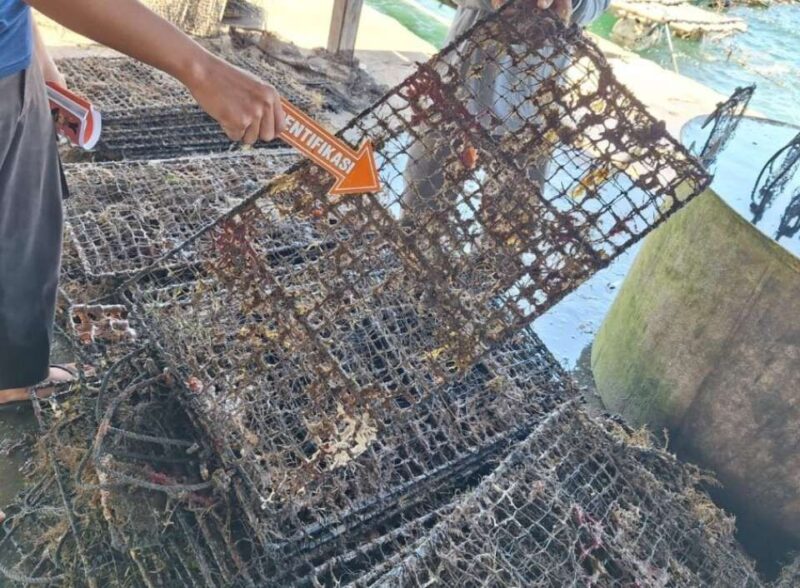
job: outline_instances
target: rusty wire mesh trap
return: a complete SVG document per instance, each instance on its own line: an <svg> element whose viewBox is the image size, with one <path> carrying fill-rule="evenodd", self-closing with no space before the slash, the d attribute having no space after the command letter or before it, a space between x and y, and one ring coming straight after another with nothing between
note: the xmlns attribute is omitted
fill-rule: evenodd
<svg viewBox="0 0 800 588"><path fill-rule="evenodd" d="M568 405L554 412L508 455L499 467L452 511L449 516L374 583L383 586L613 586L760 586L759 578L729 534L732 522L699 496L683 477L689 474L656 450L623 444L595 421ZM617 434L626 435L617 426Z"/></svg>
<svg viewBox="0 0 800 588"><path fill-rule="evenodd" d="M612 76L600 53L575 30L565 30L547 17L518 21L506 11L477 27L468 38L449 48L351 124L342 134L354 143L364 136L372 140L385 189L378 195L332 198L325 195L331 181L316 167L306 163L221 218L210 230L185 243L185 247L202 248L210 261L201 272L223 285L228 306L267 325L275 321L273 340L325 350L337 343L338 324L356 308L377 309L382 295L396 301L399 292L412 304L435 313L435 334L413 356L430 358L447 372L452 362L462 366L518 330L641 237L709 182L701 168ZM272 252L276 244L263 237L276 222L263 212L262 201L293 223L305 223L311 236L300 255L282 259ZM480 79L487 74L497 80L490 93ZM134 304L149 306L146 294L133 296Z"/></svg>
<svg viewBox="0 0 800 588"><path fill-rule="evenodd" d="M497 442L449 463L446 436L455 430L438 428L434 419L418 419L445 466L390 492L370 495L373 500L349 501L343 493L359 471L339 472L337 485L320 488L311 485L296 500L253 505L249 478L220 461L220 454L175 395L175 381L143 353L134 353L114 366L97 394L88 387L73 401L58 405L56 419L41 409L42 431L39 482L8 511L9 518L0 530L0 571L22 582L61 580L68 585L192 586L453 585L594 585L603 586L762 585L731 536L732 523L697 490L698 472L677 463L673 457L645 444L648 437L613 423L589 419L555 388L518 395L504 381L461 395L463 404L474 402L469 428L480 432L491 395L509 393L503 402L528 408L528 427L507 429ZM532 362L531 349L519 349L520 370L554 381L545 350ZM398 453L377 445L387 461L406 456L419 438L398 430L388 441ZM366 452L358 460L373 472L375 457ZM317 519L311 516L315 501L329 516Z"/></svg>
<svg viewBox="0 0 800 588"><path fill-rule="evenodd" d="M65 172L73 195L65 204L67 247L71 248L80 263L80 275L90 279L128 277L149 266L162 255L172 250L214 219L235 206L256 189L290 167L299 157L292 151L275 149L234 154L148 162L118 162L66 165ZM185 265L198 261L185 248L182 257L171 264Z"/></svg>
<svg viewBox="0 0 800 588"><path fill-rule="evenodd" d="M703 170L614 78L599 51L576 29L566 29L547 12L520 18L523 2L512 2L426 64L341 132L352 145L371 138L384 187L377 195L327 197L331 180L312 164L299 164L243 201L224 170L256 170L265 157L194 161L223 167L217 183L195 180L193 164L182 162L123 167L137 183L176 174L175 193L152 188L148 203L165 200L168 220L150 233L152 208L139 208L115 229L144 236L146 268L124 257L92 208L123 191L115 180L98 181L104 166L81 168L75 176L91 178L70 215L70 238L85 274L101 275L108 269L125 280L105 303L124 303L145 347L117 361L47 428L45 490L22 498L0 534L3 545L42 537L40 516L53 516L60 527L28 557L23 549L0 555L0 567L18 576L67 579L78 584L249 586L413 584L424 577L431 584L498 585L517 574L549 586L571 581L611 586L665 579L665 586L718 578L758 584L747 559L738 552L718 511L693 492L697 476L660 451L638 452L572 408L575 388L528 324L703 189L709 180ZM474 551L483 535L496 560ZM192 224L189 236L173 226Z"/></svg>

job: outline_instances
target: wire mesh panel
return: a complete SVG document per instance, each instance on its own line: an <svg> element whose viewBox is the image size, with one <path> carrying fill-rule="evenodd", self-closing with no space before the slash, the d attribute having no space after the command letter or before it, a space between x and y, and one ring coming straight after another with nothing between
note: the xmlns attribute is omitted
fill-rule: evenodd
<svg viewBox="0 0 800 588"><path fill-rule="evenodd" d="M690 486L659 480L639 462L638 452L618 441L580 412L567 408L555 413L508 456L498 469L456 507L426 538L408 550L406 559L373 584L383 586L761 586L752 566L733 540L730 523Z"/></svg>
<svg viewBox="0 0 800 588"><path fill-rule="evenodd" d="M227 155L153 162L131 162L66 165L65 170L71 190L71 198L66 201L66 232L69 249L75 252L81 263L84 275L91 278L128 276L148 266L161 256L179 245L212 220L238 204L256 188L286 170L298 158L293 152L272 150ZM199 260L185 248L179 259L171 260L171 266L183 266Z"/></svg>
<svg viewBox="0 0 800 588"><path fill-rule="evenodd" d="M93 104L113 118L129 110L186 106L195 102L186 88L172 77L152 67L127 57L96 57L89 56L59 59L58 66L72 87L92 100ZM211 40L200 43L213 53L270 83L280 90L282 95L301 108L313 109L322 107L319 95L299 83L296 74L290 69L267 59L260 50L254 47L234 47L223 40Z"/></svg>
<svg viewBox="0 0 800 588"><path fill-rule="evenodd" d="M72 88L92 101L96 108L104 112L149 107L183 106L192 102L191 96L177 80L159 70L127 57L86 57L65 58L58 60L58 66Z"/></svg>

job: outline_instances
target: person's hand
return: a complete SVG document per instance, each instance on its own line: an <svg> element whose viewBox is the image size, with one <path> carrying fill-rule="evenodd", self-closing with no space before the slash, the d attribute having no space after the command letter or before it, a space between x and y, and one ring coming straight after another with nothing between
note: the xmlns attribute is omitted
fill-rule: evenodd
<svg viewBox="0 0 800 588"><path fill-rule="evenodd" d="M569 24L571 19L573 8L572 0L537 0L538 7L542 9L551 9L567 24Z"/></svg>
<svg viewBox="0 0 800 588"><path fill-rule="evenodd" d="M219 123L225 133L231 140L251 145L258 140L271 141L286 128L285 117L278 92L272 86L253 75L209 54L205 58L203 63L199 64L187 87L202 108Z"/></svg>
<svg viewBox="0 0 800 588"><path fill-rule="evenodd" d="M539 8L545 10L549 8L553 10L566 24L570 23L573 7L572 0L532 0ZM496 9L501 7L508 0L492 0L492 4ZM522 11L522 2L516 6Z"/></svg>
<svg viewBox="0 0 800 588"><path fill-rule="evenodd" d="M44 42L37 25L35 21L34 22L35 56L45 82L49 82L57 84L63 88L67 88L67 84L65 78L58 68L54 60L50 54L47 47Z"/></svg>

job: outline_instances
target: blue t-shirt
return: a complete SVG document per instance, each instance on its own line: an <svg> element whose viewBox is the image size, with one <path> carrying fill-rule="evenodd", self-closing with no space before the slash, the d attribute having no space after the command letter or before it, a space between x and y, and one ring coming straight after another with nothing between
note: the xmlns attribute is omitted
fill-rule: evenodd
<svg viewBox="0 0 800 588"><path fill-rule="evenodd" d="M33 50L31 11L27 4L21 0L0 0L0 79L28 68L31 61Z"/></svg>

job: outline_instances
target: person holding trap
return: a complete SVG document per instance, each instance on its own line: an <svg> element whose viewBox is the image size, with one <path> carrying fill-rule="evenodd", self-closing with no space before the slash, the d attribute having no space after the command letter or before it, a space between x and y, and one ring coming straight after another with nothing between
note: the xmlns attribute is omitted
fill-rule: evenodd
<svg viewBox="0 0 800 588"><path fill-rule="evenodd" d="M0 0L0 404L27 399L34 386L41 395L51 391L54 383L69 381L76 376L71 366L49 366L49 359L59 275L62 229L62 200L67 192L58 156L54 127L45 88L45 81L64 82L38 36L30 6L70 29L160 69L183 82L197 101L220 125L231 140L251 144L259 140L270 141L285 128L285 118L277 91L269 84L209 53L185 34L135 0Z"/></svg>
<svg viewBox="0 0 800 588"><path fill-rule="evenodd" d="M462 72L460 76L469 80L459 93L468 96L465 105L471 119L475 119L488 134L498 141L511 136L531 120L540 116L541 108L530 100L542 81L567 68L569 64L561 57L552 61L548 59L546 45L541 49L542 58L534 61L529 57L520 62L514 61L512 39L495 39L489 47L466 50L467 40L457 45L451 65ZM408 148L408 163L404 171L404 187L402 197L403 223L413 228L414 218L442 198L449 204L458 198L458 193L442 194L453 181L447 177L448 163L453 162L470 170L477 168L479 156L470 145L465 145L457 138L449 135L450 130L438 129L432 123ZM511 4L505 9L517 12L514 17L523 29L524 19L542 18L549 10L567 25L587 26L608 8L610 0L510 0ZM509 0L457 0L459 7L447 38L447 44L455 43L477 23L505 5ZM538 155L527 153L519 160L520 165L528 165L528 177L542 188L545 182L546 172L551 155L546 151ZM513 211L503 210L503 202L487 207L485 200L482 207L494 209L487 216L505 217ZM499 220L490 221L495 228Z"/></svg>

